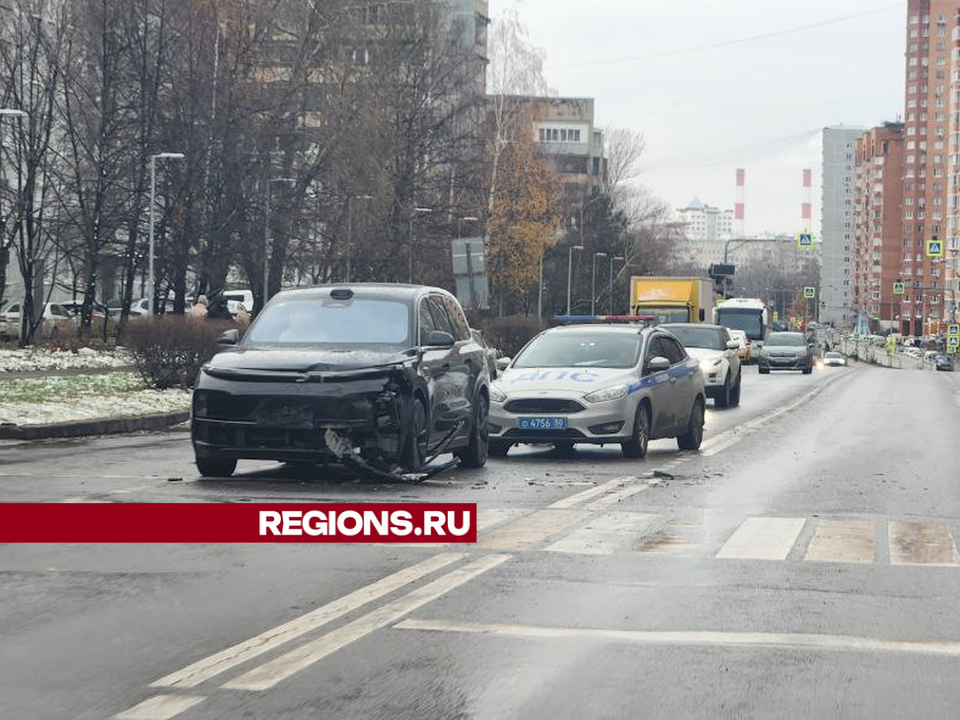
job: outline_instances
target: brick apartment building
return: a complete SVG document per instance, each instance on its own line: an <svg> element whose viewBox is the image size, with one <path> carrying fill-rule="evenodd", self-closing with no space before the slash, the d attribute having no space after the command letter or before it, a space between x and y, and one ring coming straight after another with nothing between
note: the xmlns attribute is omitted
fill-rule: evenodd
<svg viewBox="0 0 960 720"><path fill-rule="evenodd" d="M912 317L914 292L908 291L901 297L893 293L894 283L901 278L902 266L912 267L916 260L912 248L904 248L902 242L902 223L904 136L904 125L900 123L887 123L864 133L855 143L856 181L854 212L853 285L853 308L857 314L865 314L874 330L900 330L900 319Z"/></svg>

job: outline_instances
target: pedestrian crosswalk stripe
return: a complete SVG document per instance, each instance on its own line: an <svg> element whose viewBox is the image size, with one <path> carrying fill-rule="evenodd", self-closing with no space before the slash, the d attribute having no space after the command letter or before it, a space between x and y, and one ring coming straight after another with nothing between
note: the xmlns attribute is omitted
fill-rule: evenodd
<svg viewBox="0 0 960 720"><path fill-rule="evenodd" d="M476 546L481 549L519 551L533 550L554 535L574 525L580 524L589 517L589 512L584 510L561 510L548 508L510 522L479 540Z"/></svg>
<svg viewBox="0 0 960 720"><path fill-rule="evenodd" d="M729 559L786 560L805 523L805 518L750 517L741 524L716 555L717 558Z"/></svg>
<svg viewBox="0 0 960 720"><path fill-rule="evenodd" d="M960 558L948 525L940 522L915 522L891 521L888 527L891 565L926 565L955 566L960 565Z"/></svg>
<svg viewBox="0 0 960 720"><path fill-rule="evenodd" d="M702 524L671 521L656 531L642 538L637 547L638 552L646 554L679 554L686 553L703 546L705 529Z"/></svg>
<svg viewBox="0 0 960 720"><path fill-rule="evenodd" d="M630 549L638 537L651 530L658 523L660 516L653 514L625 512L614 512L595 518L546 548L547 551L573 554L594 555L608 555L622 549Z"/></svg>
<svg viewBox="0 0 960 720"><path fill-rule="evenodd" d="M640 482L637 478L630 476L624 476L613 479L556 501L547 507L554 509L568 509L587 501L607 493L629 482L634 481Z"/></svg>
<svg viewBox="0 0 960 720"><path fill-rule="evenodd" d="M875 524L871 521L861 520L825 519L820 522L804 556L804 561L863 563L873 563L875 558Z"/></svg>
<svg viewBox="0 0 960 720"><path fill-rule="evenodd" d="M206 697L200 696L166 695L156 695L127 710L115 715L116 720L168 720L203 701Z"/></svg>
<svg viewBox="0 0 960 720"><path fill-rule="evenodd" d="M442 576L437 579L318 638L251 670L235 679L224 684L223 688L252 691L268 690L279 683L331 654L379 629L396 622L406 615L491 570L510 559L510 555L495 554L483 556Z"/></svg>
<svg viewBox="0 0 960 720"><path fill-rule="evenodd" d="M594 500L587 505L587 508L591 510L598 510L614 506L640 493L648 490L651 486L636 479L633 484L626 486L602 496Z"/></svg>

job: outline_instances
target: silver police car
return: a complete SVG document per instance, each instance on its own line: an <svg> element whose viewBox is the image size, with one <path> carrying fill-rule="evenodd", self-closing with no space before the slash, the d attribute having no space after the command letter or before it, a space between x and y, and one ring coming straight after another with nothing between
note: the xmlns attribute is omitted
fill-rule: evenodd
<svg viewBox="0 0 960 720"><path fill-rule="evenodd" d="M681 449L699 449L703 435L705 400L704 380L699 362L689 356L674 336L656 328L641 328L635 325L579 325L552 328L536 336L522 349L490 387L489 439L491 455L504 456L515 443L550 444L568 449L577 443L620 444L625 457L644 458L649 440L675 436Z"/></svg>

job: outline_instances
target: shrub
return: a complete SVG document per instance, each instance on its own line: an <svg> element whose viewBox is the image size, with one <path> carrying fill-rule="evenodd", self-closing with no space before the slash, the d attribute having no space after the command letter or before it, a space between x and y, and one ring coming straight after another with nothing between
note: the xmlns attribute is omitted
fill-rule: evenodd
<svg viewBox="0 0 960 720"><path fill-rule="evenodd" d="M548 327L548 323L535 316L516 315L489 319L483 324L482 331L485 341L505 355L512 357L534 336Z"/></svg>
<svg viewBox="0 0 960 720"><path fill-rule="evenodd" d="M217 339L223 331L237 326L229 321L201 320L179 316L162 316L155 319L144 319L129 323L124 333L124 347L130 352L137 370L148 384L158 389L176 388L188 388L192 386L203 364L210 360L218 351Z"/></svg>

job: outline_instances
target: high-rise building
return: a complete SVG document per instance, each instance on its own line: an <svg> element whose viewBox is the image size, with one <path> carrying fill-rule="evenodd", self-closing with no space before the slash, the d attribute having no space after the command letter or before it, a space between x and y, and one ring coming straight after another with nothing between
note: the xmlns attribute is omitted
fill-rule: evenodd
<svg viewBox="0 0 960 720"><path fill-rule="evenodd" d="M956 9L951 45L952 51L950 101L949 149L947 213L947 258L945 264L945 286L946 290L944 320L953 324L960 316L960 249L960 8Z"/></svg>
<svg viewBox="0 0 960 720"><path fill-rule="evenodd" d="M733 235L734 215L733 210L724 210L704 203L696 196L688 203L687 207L678 209L677 212L684 227L685 235L692 240L716 241L729 239Z"/></svg>
<svg viewBox="0 0 960 720"><path fill-rule="evenodd" d="M909 0L907 20L902 239L903 256L901 274L911 297L909 313L905 302L900 331L914 336L937 331L944 312L944 261L927 257L926 242L932 238L944 239L946 232L947 175L950 79L952 34L957 8L957 0Z"/></svg>
<svg viewBox="0 0 960 720"><path fill-rule="evenodd" d="M856 191L855 144L863 133L863 128L836 126L824 128L822 138L821 259L822 257L820 301L823 305L820 314L821 322L842 326L852 325L855 318L852 309L853 294L852 263L854 240L853 231Z"/></svg>
<svg viewBox="0 0 960 720"><path fill-rule="evenodd" d="M856 192L854 217L853 306L857 316L869 319L872 330L899 330L901 317L910 317L913 313L913 293L907 290L901 295L894 294L894 283L902 278L902 265L913 266L915 258L905 256L902 244L903 146L903 123L886 123L865 133L855 143L856 175Z"/></svg>

